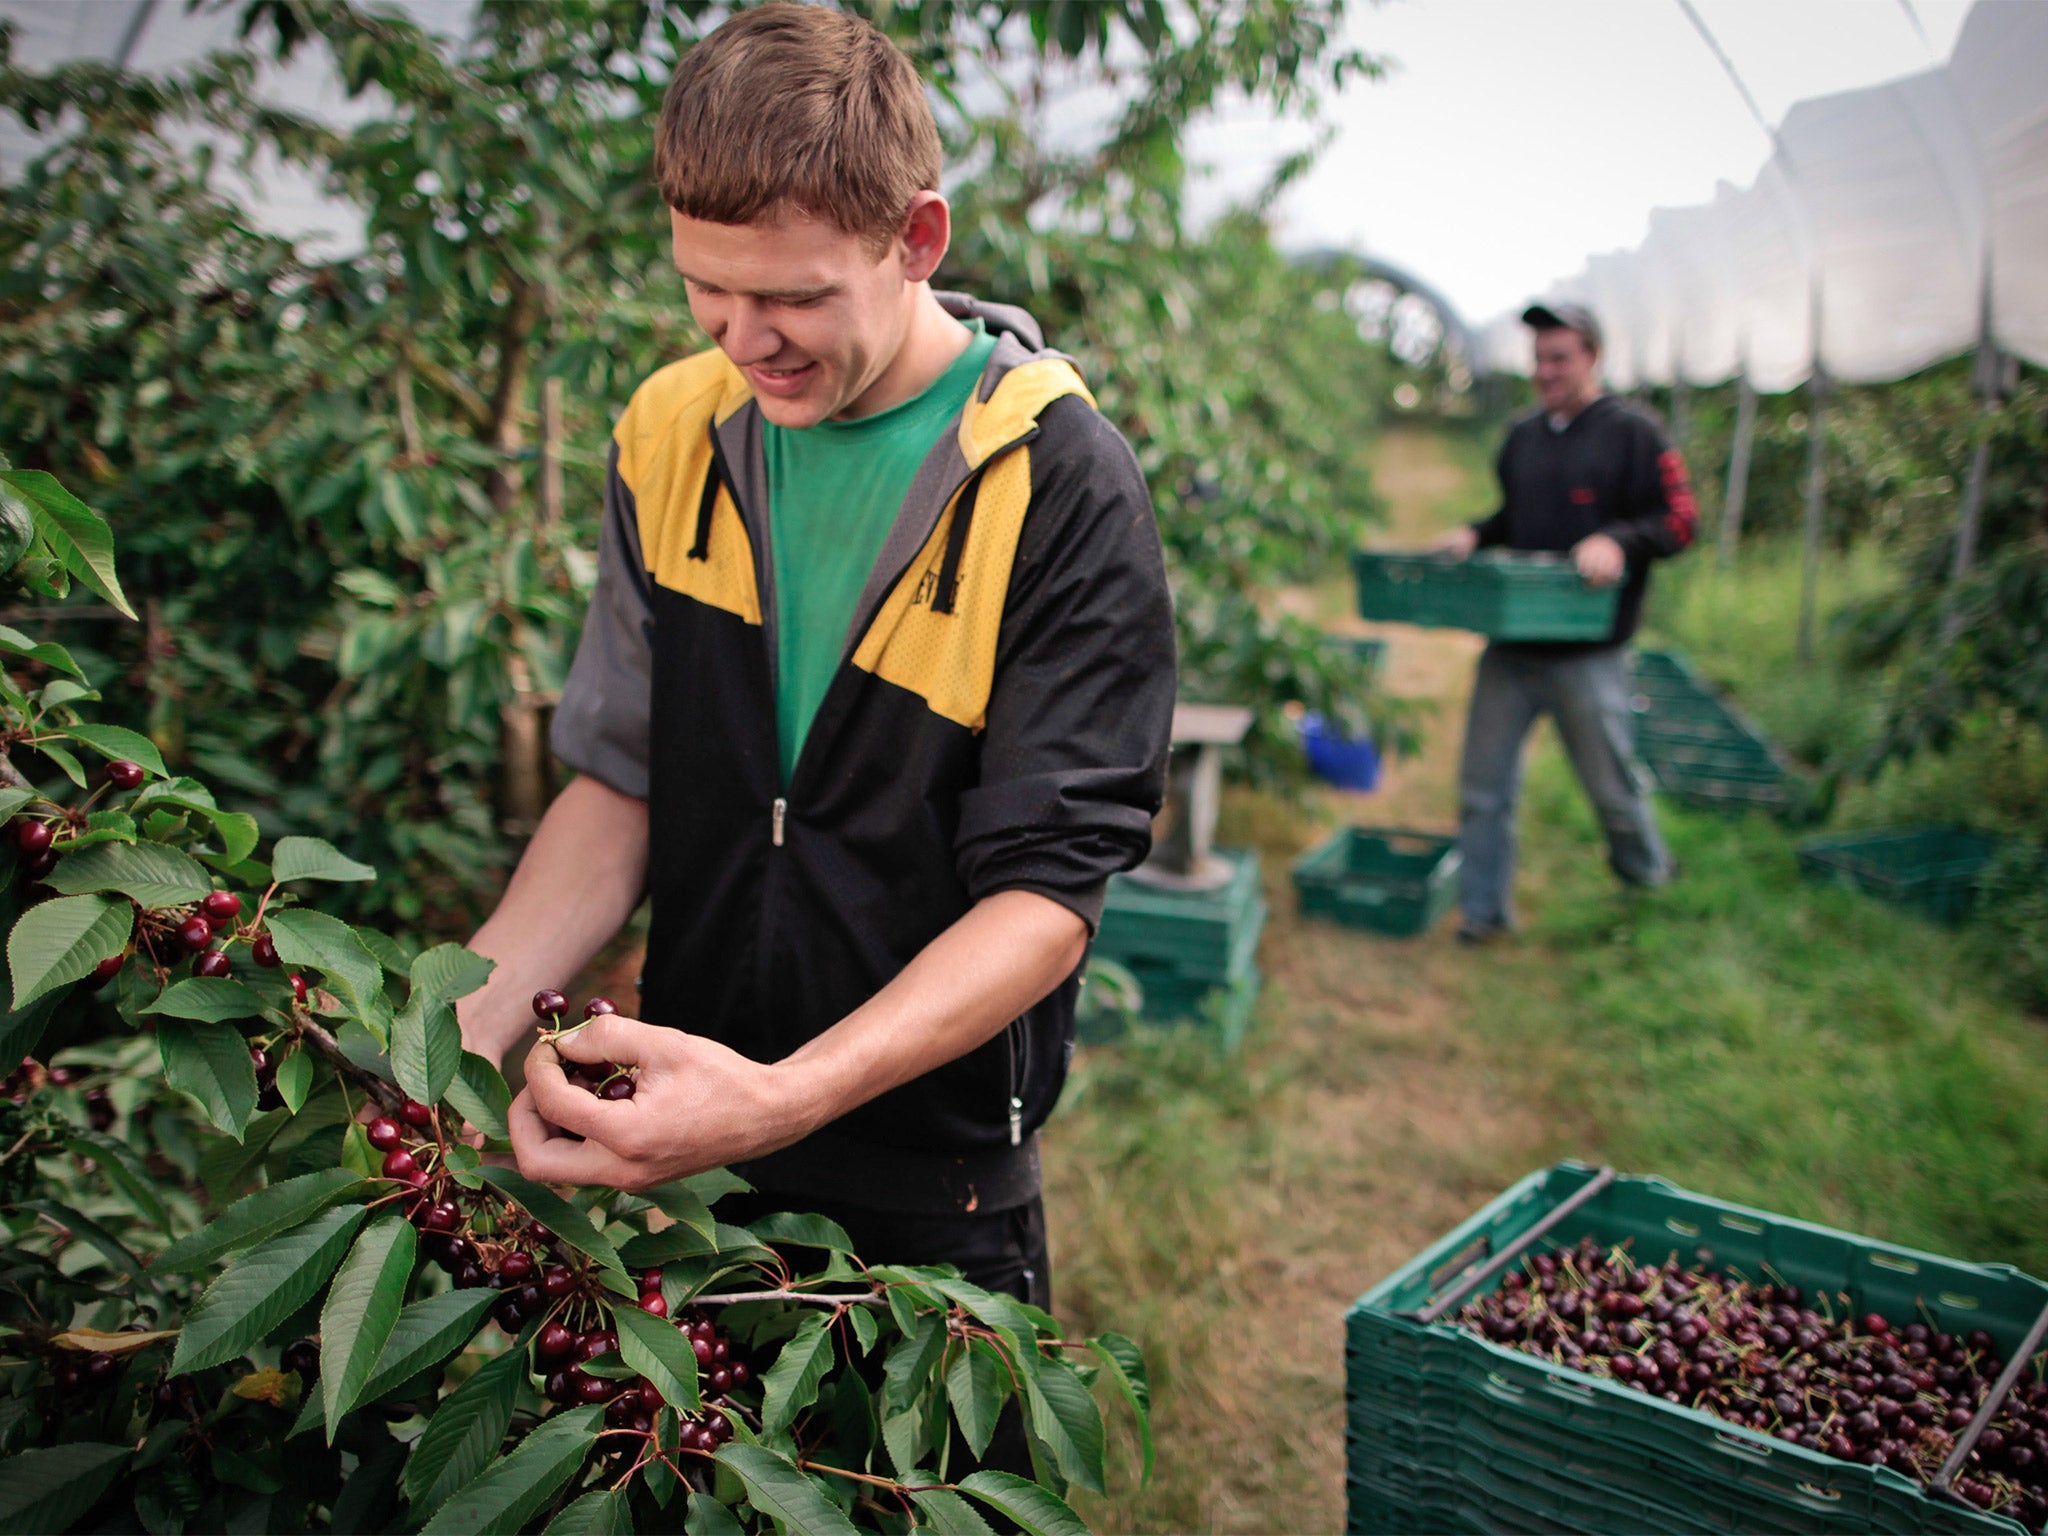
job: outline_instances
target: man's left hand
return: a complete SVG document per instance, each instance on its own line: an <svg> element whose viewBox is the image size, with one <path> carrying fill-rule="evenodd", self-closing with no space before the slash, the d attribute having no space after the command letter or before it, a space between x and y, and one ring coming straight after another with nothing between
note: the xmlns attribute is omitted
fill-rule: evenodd
<svg viewBox="0 0 2048 1536"><path fill-rule="evenodd" d="M1597 587L1613 585L1624 578L1627 568L1627 558L1621 547L1611 536L1596 533L1580 541L1571 552L1577 572L1587 584Z"/></svg>
<svg viewBox="0 0 2048 1536"><path fill-rule="evenodd" d="M777 1092L775 1071L708 1039L614 1015L602 1015L552 1043L539 1042L525 1059L526 1087L510 1107L510 1135L518 1167L525 1176L544 1183L604 1186L632 1192L762 1154L798 1140L806 1128L794 1122L786 1093ZM606 1100L565 1075L564 1063L612 1063L635 1072L635 1092L630 1099Z"/></svg>

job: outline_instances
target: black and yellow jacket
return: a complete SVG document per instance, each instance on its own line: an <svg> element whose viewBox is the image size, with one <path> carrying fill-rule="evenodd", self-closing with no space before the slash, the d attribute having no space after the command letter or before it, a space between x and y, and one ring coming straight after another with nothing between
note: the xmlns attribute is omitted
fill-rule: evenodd
<svg viewBox="0 0 2048 1536"><path fill-rule="evenodd" d="M975 394L921 466L862 595L840 664L784 788L777 745L773 585L761 416L742 375L716 350L667 366L640 387L615 430L597 592L552 731L564 762L650 804L649 931L641 1016L716 1039L756 1060L778 1061L866 1001L977 900L1000 890L1034 890L1097 924L1107 877L1143 859L1163 790L1175 666L1170 603L1155 520L1138 464L1066 358L1047 351L1023 312L945 296L949 310L982 318L999 340ZM1054 1107L1072 1048L1073 978L990 1043L740 1171L764 1189L903 1211L998 1210L1037 1193L1036 1130Z"/></svg>

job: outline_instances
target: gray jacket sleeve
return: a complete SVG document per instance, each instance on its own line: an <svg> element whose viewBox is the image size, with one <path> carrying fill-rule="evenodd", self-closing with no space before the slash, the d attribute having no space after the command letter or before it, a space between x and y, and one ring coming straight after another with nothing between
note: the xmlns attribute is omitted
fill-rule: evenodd
<svg viewBox="0 0 2048 1536"><path fill-rule="evenodd" d="M652 608L649 576L642 557L634 495L619 474L617 444L612 444L607 465L597 581L581 638L551 725L551 747L560 761L624 794L645 800L649 791Z"/></svg>

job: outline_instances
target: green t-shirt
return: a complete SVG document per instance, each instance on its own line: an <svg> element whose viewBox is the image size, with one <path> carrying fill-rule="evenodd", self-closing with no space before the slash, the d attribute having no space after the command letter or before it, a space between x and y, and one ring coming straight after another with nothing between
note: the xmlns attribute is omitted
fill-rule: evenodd
<svg viewBox="0 0 2048 1536"><path fill-rule="evenodd" d="M958 358L920 395L879 413L850 421L829 420L805 429L786 429L764 422L777 635L777 721L783 783L787 784L810 725L844 655L856 604L919 467L943 430L972 393L996 344L979 319L967 323L974 337Z"/></svg>

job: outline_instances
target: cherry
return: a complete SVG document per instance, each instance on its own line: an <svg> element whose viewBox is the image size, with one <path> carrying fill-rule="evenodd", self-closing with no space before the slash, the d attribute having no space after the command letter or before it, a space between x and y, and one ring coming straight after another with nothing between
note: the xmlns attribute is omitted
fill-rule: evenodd
<svg viewBox="0 0 2048 1536"><path fill-rule="evenodd" d="M232 922L241 912L241 900L235 893L224 891L213 891L202 900L202 914L214 925L224 925Z"/></svg>
<svg viewBox="0 0 2048 1536"><path fill-rule="evenodd" d="M472 1289L485 1285L489 1277L480 1265L472 1261L465 1261L458 1266L454 1273L453 1283L457 1289Z"/></svg>
<svg viewBox="0 0 2048 1536"><path fill-rule="evenodd" d="M550 1322L542 1328L535 1341L536 1354L543 1362L558 1362L568 1357L575 1348L577 1336L561 1322Z"/></svg>
<svg viewBox="0 0 2048 1536"><path fill-rule="evenodd" d="M281 963L273 937L266 932L257 935L251 944L251 957L260 968L277 968Z"/></svg>
<svg viewBox="0 0 2048 1536"><path fill-rule="evenodd" d="M708 1374L708 1383L714 1394L722 1394L733 1387L732 1375L729 1367L721 1365L713 1368Z"/></svg>
<svg viewBox="0 0 2048 1536"><path fill-rule="evenodd" d="M639 1412L638 1393L631 1393L612 1398L606 1407L605 1422L612 1427L622 1429L629 1428L633 1419Z"/></svg>
<svg viewBox="0 0 2048 1536"><path fill-rule="evenodd" d="M730 1363L731 1385L735 1388L744 1387L751 1378L750 1369L744 1361L735 1360Z"/></svg>
<svg viewBox="0 0 2048 1536"><path fill-rule="evenodd" d="M296 1373L309 1383L318 1376L320 1363L320 1352L318 1344L311 1340L302 1338L286 1346L280 1358L283 1370Z"/></svg>
<svg viewBox="0 0 2048 1536"><path fill-rule="evenodd" d="M416 1128L423 1128L432 1124L433 1112L431 1108L407 1097L400 1106L400 1116L408 1124Z"/></svg>
<svg viewBox="0 0 2048 1536"><path fill-rule="evenodd" d="M209 948L213 935L212 927L202 916L193 916L180 923L176 931L177 940L188 950L195 953Z"/></svg>
<svg viewBox="0 0 2048 1536"><path fill-rule="evenodd" d="M565 1405L572 1404L577 1400L574 1388L570 1385L567 1372L557 1371L547 1375L544 1386L544 1395L551 1401Z"/></svg>
<svg viewBox="0 0 2048 1536"><path fill-rule="evenodd" d="M729 1358L730 1348L728 1341L723 1338L717 1338L712 1345L712 1358L714 1362L723 1363Z"/></svg>
<svg viewBox="0 0 2048 1536"><path fill-rule="evenodd" d="M578 1361L586 1361L606 1352L608 1348L603 1331L595 1331L580 1336L577 1342L575 1353Z"/></svg>
<svg viewBox="0 0 2048 1536"><path fill-rule="evenodd" d="M371 1147L381 1152L389 1152L399 1147L403 1133L397 1122L387 1117L378 1117L370 1122L366 1130L366 1139Z"/></svg>
<svg viewBox="0 0 2048 1536"><path fill-rule="evenodd" d="M659 1291L643 1292L639 1302L640 1310L652 1316L659 1318L667 1316L668 1308L665 1298Z"/></svg>
<svg viewBox="0 0 2048 1536"><path fill-rule="evenodd" d="M692 1349L700 1368L713 1364L713 1346L710 1341L700 1336L692 1337Z"/></svg>
<svg viewBox="0 0 2048 1536"><path fill-rule="evenodd" d="M221 979L229 976L233 968L229 956L222 950L207 950L194 961L193 971L196 976L213 979Z"/></svg>
<svg viewBox="0 0 2048 1536"><path fill-rule="evenodd" d="M531 1256L522 1252L514 1251L506 1254L501 1261L499 1272L509 1283L520 1284L528 1280L534 1272L535 1265Z"/></svg>
<svg viewBox="0 0 2048 1536"><path fill-rule="evenodd" d="M66 1360L55 1369L55 1380L59 1390L67 1393L77 1391L83 1382L83 1370L75 1361Z"/></svg>
<svg viewBox="0 0 2048 1536"><path fill-rule="evenodd" d="M643 1410L633 1414L631 1419L630 1426L635 1431L644 1435L651 1432L653 1425L653 1416L648 1412Z"/></svg>
<svg viewBox="0 0 2048 1536"><path fill-rule="evenodd" d="M616 1391L615 1385L605 1378L586 1375L578 1386L578 1396L581 1402L587 1405L605 1403L611 1400Z"/></svg>
<svg viewBox="0 0 2048 1536"><path fill-rule="evenodd" d="M88 978L89 985L97 987L103 985L114 977L121 969L127 958L124 951L100 961Z"/></svg>
<svg viewBox="0 0 2048 1536"><path fill-rule="evenodd" d="M660 1289L663 1283L663 1270L658 1267L649 1267L641 1271L638 1277L639 1289L643 1292Z"/></svg>
<svg viewBox="0 0 2048 1536"><path fill-rule="evenodd" d="M1866 1334L1879 1337L1887 1336L1891 1332L1889 1321L1879 1314L1872 1313L1864 1316L1861 1320L1861 1329Z"/></svg>
<svg viewBox="0 0 2048 1536"><path fill-rule="evenodd" d="M249 1048L249 1056L252 1067L260 1079L270 1070L271 1064L266 1050L261 1045L251 1044Z"/></svg>
<svg viewBox="0 0 2048 1536"><path fill-rule="evenodd" d="M303 1003L307 1000L308 992L307 984L301 975L293 973L290 977L296 1003Z"/></svg>
<svg viewBox="0 0 2048 1536"><path fill-rule="evenodd" d="M599 1096L606 1101L621 1101L633 1098L635 1093L635 1083L633 1077L629 1075L613 1078L599 1090Z"/></svg>
<svg viewBox="0 0 2048 1536"><path fill-rule="evenodd" d="M531 1007L536 1017L545 1020L551 1017L557 1017L565 1011L568 1005L565 997L559 991L544 989L533 994Z"/></svg>
<svg viewBox="0 0 2048 1536"><path fill-rule="evenodd" d="M23 853L33 855L49 849L54 839L54 830L50 823L36 820L20 820L15 825L15 839L18 849Z"/></svg>
<svg viewBox="0 0 2048 1536"><path fill-rule="evenodd" d="M643 1378L639 1384L638 1395L642 1406L650 1412L659 1411L663 1404L663 1399L658 1388L652 1383Z"/></svg>
<svg viewBox="0 0 2048 1536"><path fill-rule="evenodd" d="M524 1324L525 1316L516 1296L509 1293L503 1296L492 1306L492 1315L506 1334L516 1334Z"/></svg>
<svg viewBox="0 0 2048 1536"><path fill-rule="evenodd" d="M106 770L107 778L117 788L124 791L133 790L140 786L146 776L146 770L139 764L130 760L118 759L107 763Z"/></svg>
<svg viewBox="0 0 2048 1536"><path fill-rule="evenodd" d="M453 1231L461 1222L461 1211L454 1202L443 1200L426 1207L419 1224L433 1231L446 1232Z"/></svg>
<svg viewBox="0 0 2048 1536"><path fill-rule="evenodd" d="M26 878L32 882L42 880L54 870L60 858L55 849L45 849L28 857L23 867Z"/></svg>
<svg viewBox="0 0 2048 1536"><path fill-rule="evenodd" d="M555 1264L547 1267L542 1274L542 1288L548 1299L559 1300L571 1294L575 1287L574 1273L566 1265Z"/></svg>
<svg viewBox="0 0 2048 1536"><path fill-rule="evenodd" d="M382 1172L386 1177L401 1180L408 1180L419 1171L417 1160L411 1151L401 1147L387 1152L382 1162Z"/></svg>
<svg viewBox="0 0 2048 1536"><path fill-rule="evenodd" d="M587 1019L603 1015L616 1014L618 1010L611 1000L601 997L594 997L584 1004L583 1016Z"/></svg>
<svg viewBox="0 0 2048 1536"><path fill-rule="evenodd" d="M103 1352L93 1352L88 1355L84 1364L84 1371L89 1380L96 1382L104 1382L119 1372L119 1363L113 1355Z"/></svg>

